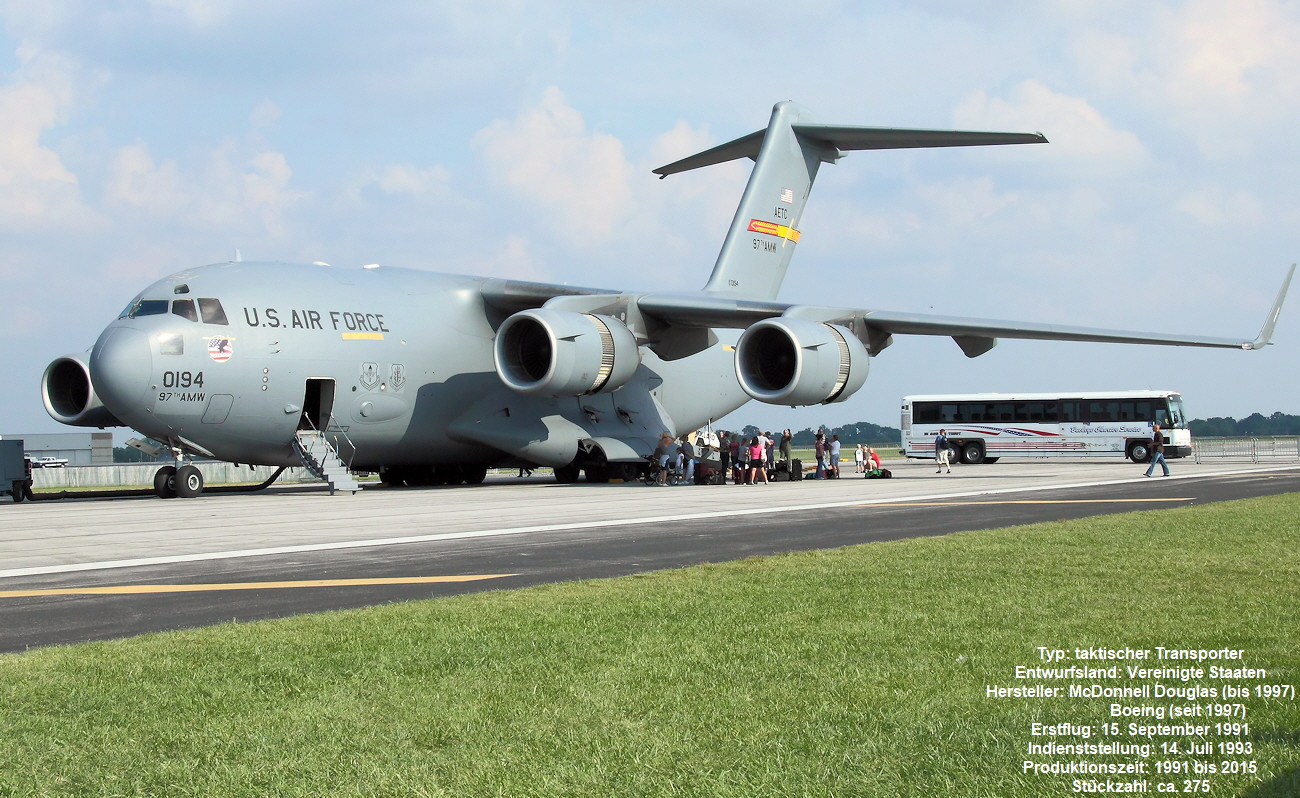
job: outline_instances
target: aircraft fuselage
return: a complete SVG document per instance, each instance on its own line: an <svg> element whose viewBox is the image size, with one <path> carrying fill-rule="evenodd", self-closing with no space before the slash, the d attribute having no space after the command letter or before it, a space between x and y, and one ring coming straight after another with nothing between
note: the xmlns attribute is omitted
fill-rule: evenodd
<svg viewBox="0 0 1300 798"><path fill-rule="evenodd" d="M747 402L733 375L731 350L721 343L680 361L665 362L646 351L635 376L623 389L599 396L541 397L521 395L503 385L493 365L494 328L507 314L486 306L481 293L485 279L388 268L347 270L311 265L232 263L202 267L173 275L150 286L100 336L90 355L89 370L96 395L118 420L159 441L186 441L222 460L287 466L299 462L291 446L296 430L308 426L341 428L354 449L355 469L446 463L488 465L513 459L555 466L572 461L581 438L652 438L663 430L688 431ZM719 375L711 379L673 380L678 371ZM547 429L570 428L562 443L548 442ZM714 359L717 368L699 368Z"/></svg>

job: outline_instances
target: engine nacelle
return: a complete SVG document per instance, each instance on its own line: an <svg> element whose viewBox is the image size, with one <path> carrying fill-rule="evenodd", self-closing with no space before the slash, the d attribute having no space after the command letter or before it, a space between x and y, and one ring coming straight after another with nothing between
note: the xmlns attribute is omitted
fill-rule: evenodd
<svg viewBox="0 0 1300 798"><path fill-rule="evenodd" d="M863 344L847 328L800 319L772 318L760 321L747 328L738 341L735 352L735 368L741 387L752 398L768 403L794 406L831 403L845 400L863 385L867 376L870 358Z"/></svg>
<svg viewBox="0 0 1300 798"><path fill-rule="evenodd" d="M66 425L94 427L125 426L102 403L93 388L86 359L83 354L71 354L56 359L47 366L41 381L43 401L49 416Z"/></svg>
<svg viewBox="0 0 1300 798"><path fill-rule="evenodd" d="M551 396L576 396L614 391L630 380L640 363L640 353L635 337L627 327L611 317L539 308L519 312L509 317L499 328L494 347L496 372L507 386L522 393Z"/></svg>

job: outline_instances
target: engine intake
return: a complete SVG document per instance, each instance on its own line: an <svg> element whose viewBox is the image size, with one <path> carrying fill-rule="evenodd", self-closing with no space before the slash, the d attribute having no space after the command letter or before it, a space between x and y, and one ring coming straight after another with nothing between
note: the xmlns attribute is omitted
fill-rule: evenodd
<svg viewBox="0 0 1300 798"><path fill-rule="evenodd" d="M47 366L42 378L42 398L48 414L57 421L67 425L94 427L125 426L102 403L92 387L89 370L85 357L80 354L71 354L56 359Z"/></svg>
<svg viewBox="0 0 1300 798"><path fill-rule="evenodd" d="M640 363L640 354L635 337L627 327L610 317L541 308L522 311L511 316L499 328L494 347L494 357L497 373L505 384L515 390L526 394L556 396L576 396L614 391L630 380Z"/></svg>
<svg viewBox="0 0 1300 798"><path fill-rule="evenodd" d="M832 403L845 400L864 384L869 368L869 356L864 346L849 330L839 326L797 319L774 318L760 321L747 328L736 345L735 368L742 389L752 398L768 403L794 406Z"/></svg>

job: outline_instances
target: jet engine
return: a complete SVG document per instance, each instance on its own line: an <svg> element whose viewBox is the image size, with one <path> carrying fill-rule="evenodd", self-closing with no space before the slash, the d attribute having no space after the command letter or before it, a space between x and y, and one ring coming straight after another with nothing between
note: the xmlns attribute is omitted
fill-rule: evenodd
<svg viewBox="0 0 1300 798"><path fill-rule="evenodd" d="M610 317L541 308L519 312L509 317L499 328L494 347L494 358L497 372L503 382L512 389L527 394L553 396L577 396L615 391L632 377L641 361L636 338L627 327Z"/></svg>
<svg viewBox="0 0 1300 798"><path fill-rule="evenodd" d="M864 384L869 369L869 356L863 344L848 330L840 326L798 319L773 318L760 321L747 328L737 343L735 353L735 368L741 387L752 398L768 403L794 406L831 403L845 400Z"/></svg>
<svg viewBox="0 0 1300 798"><path fill-rule="evenodd" d="M83 354L71 354L56 359L47 366L42 378L42 395L45 408L51 417L64 424L76 426L96 427L125 426L102 403L93 388L86 359Z"/></svg>

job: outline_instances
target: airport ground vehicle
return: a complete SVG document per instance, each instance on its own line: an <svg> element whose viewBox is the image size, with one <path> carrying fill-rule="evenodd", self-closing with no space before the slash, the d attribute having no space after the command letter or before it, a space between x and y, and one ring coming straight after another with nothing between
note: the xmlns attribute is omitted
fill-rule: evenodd
<svg viewBox="0 0 1300 798"><path fill-rule="evenodd" d="M31 471L32 465L23 452L24 442L20 439L0 440L0 494L7 493L12 496L15 504L31 497L32 478Z"/></svg>
<svg viewBox="0 0 1300 798"><path fill-rule="evenodd" d="M1158 424L1166 441L1164 451L1167 459L1191 455L1191 440L1181 394L1166 390L1054 393L915 395L903 397L901 408L901 453L908 458L932 458L939 429L944 429L952 450L952 461L969 464L992 463L1003 457L1071 457L1122 456L1139 463L1150 460L1154 425Z"/></svg>
<svg viewBox="0 0 1300 798"><path fill-rule="evenodd" d="M32 466L36 468L61 468L67 466L69 462L67 459L50 456L43 456L32 460Z"/></svg>

